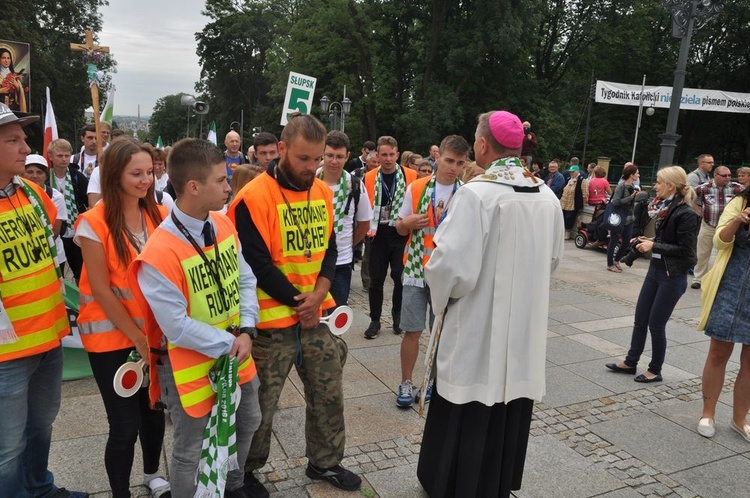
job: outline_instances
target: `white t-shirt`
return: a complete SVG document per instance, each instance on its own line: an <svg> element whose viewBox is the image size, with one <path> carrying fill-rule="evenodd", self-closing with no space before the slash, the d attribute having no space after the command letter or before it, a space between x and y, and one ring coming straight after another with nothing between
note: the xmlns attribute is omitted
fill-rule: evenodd
<svg viewBox="0 0 750 498"><path fill-rule="evenodd" d="M101 189L100 174L99 167L96 167L93 171L89 178L88 188L87 189L87 194L101 194Z"/></svg>
<svg viewBox="0 0 750 498"><path fill-rule="evenodd" d="M338 253L336 265L343 265L351 263L353 259L354 214L355 212L354 199L353 197L348 214L344 214L343 227L340 233L336 233L336 242ZM372 217L372 208L370 204L368 195L364 185L360 183L360 195L358 204L356 207L356 222L368 222ZM351 175L347 172L343 170L342 174L346 175L347 183L347 197L344 202L344 209L346 206L346 201L351 190ZM334 200L340 188L338 182L335 186L327 185L333 192Z"/></svg>
<svg viewBox="0 0 750 498"><path fill-rule="evenodd" d="M435 203L438 207L439 211L442 202L443 210L447 208L453 194L454 184L443 185L436 181L435 184ZM399 212L399 218L404 219L413 213L412 186L410 184L405 193L403 204ZM417 194L421 196L421 191Z"/></svg>
<svg viewBox="0 0 750 498"><path fill-rule="evenodd" d="M85 218L81 218L77 224L74 242L79 246L81 246L80 238L85 238L101 243L101 240ZM144 246L147 240L146 231L140 231L132 234L142 247Z"/></svg>
<svg viewBox="0 0 750 498"><path fill-rule="evenodd" d="M158 178L154 175L155 183L155 189L160 190L165 190L169 178L167 173L164 173L160 179Z"/></svg>
<svg viewBox="0 0 750 498"><path fill-rule="evenodd" d="M54 188L52 190L52 196L51 200L57 209L57 220L67 221L67 210L63 194ZM62 240L61 234L55 238L55 244L58 256L58 262L62 263L67 261Z"/></svg>

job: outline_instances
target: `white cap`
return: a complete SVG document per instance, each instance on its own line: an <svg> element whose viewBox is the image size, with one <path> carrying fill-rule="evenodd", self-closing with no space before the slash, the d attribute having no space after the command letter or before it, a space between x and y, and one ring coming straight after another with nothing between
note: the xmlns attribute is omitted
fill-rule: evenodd
<svg viewBox="0 0 750 498"><path fill-rule="evenodd" d="M48 171L49 167L47 160L41 155L37 154L30 154L26 156L25 166L32 165L36 165L42 167Z"/></svg>

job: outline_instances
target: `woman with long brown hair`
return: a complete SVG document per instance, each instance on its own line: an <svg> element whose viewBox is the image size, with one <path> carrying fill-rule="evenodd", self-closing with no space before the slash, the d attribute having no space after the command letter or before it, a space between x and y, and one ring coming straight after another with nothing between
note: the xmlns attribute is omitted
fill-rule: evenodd
<svg viewBox="0 0 750 498"><path fill-rule="evenodd" d="M102 201L80 216L76 225L75 242L81 246L84 261L80 284L80 310L78 324L84 347L88 353L91 366L105 405L109 424L109 434L105 451L105 465L114 498L130 497L130 477L136 440L140 436L144 466L144 484L148 486L154 498L169 496L169 485L158 469L164 433L164 413L150 408L147 390L141 389L134 396L125 398L118 395L113 388L114 374L135 350L144 358L148 359L149 349L143 330L144 317L127 286L127 266L141 251L149 236L166 216L166 209L157 205L154 196L153 158L151 148L129 139L120 139L109 145L101 160Z"/></svg>

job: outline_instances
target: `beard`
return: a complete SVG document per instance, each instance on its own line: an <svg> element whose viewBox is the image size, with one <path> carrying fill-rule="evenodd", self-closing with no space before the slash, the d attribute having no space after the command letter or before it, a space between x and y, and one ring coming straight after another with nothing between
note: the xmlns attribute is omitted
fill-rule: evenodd
<svg viewBox="0 0 750 498"><path fill-rule="evenodd" d="M303 191L309 190L313 185L315 178L315 172L311 172L303 171L299 173L296 173L288 162L284 158L280 158L278 166L288 181L294 186Z"/></svg>

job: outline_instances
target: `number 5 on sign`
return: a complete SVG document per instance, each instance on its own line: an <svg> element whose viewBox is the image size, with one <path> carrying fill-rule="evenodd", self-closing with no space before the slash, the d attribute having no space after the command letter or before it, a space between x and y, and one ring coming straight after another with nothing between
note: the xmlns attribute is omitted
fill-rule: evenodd
<svg viewBox="0 0 750 498"><path fill-rule="evenodd" d="M290 113L297 112L304 114L309 114L312 106L314 93L317 79L313 77L300 74L294 72L290 72L288 82L280 124L286 126Z"/></svg>

